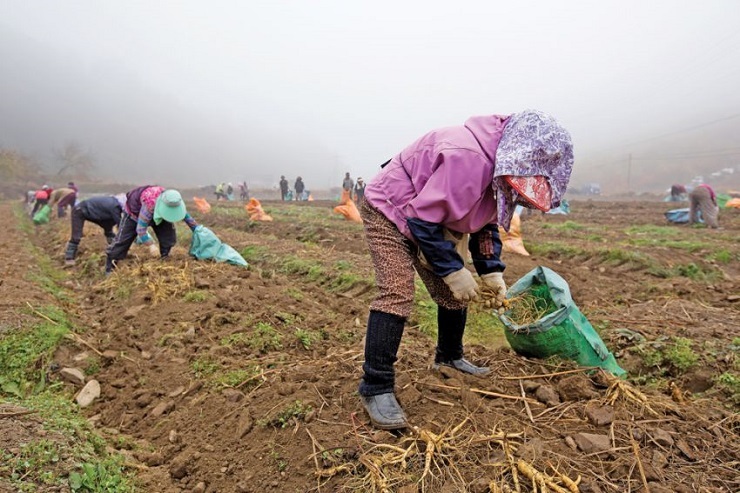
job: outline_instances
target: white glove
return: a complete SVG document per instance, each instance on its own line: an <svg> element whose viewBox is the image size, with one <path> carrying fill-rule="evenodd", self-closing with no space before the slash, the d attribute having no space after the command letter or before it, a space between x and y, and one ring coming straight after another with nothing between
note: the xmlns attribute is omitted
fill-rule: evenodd
<svg viewBox="0 0 740 493"><path fill-rule="evenodd" d="M484 301L484 305L489 308L499 308L503 306L506 296L507 287L502 272L496 272L492 273L486 274L480 276L482 283L481 290L481 294Z"/></svg>
<svg viewBox="0 0 740 493"><path fill-rule="evenodd" d="M442 278L452 292L454 299L461 301L470 301L478 299L478 285L470 271L463 267L463 268L448 275Z"/></svg>
<svg viewBox="0 0 740 493"><path fill-rule="evenodd" d="M153 257L159 257L160 255L159 249L157 244L153 243L151 243L148 247L149 254Z"/></svg>

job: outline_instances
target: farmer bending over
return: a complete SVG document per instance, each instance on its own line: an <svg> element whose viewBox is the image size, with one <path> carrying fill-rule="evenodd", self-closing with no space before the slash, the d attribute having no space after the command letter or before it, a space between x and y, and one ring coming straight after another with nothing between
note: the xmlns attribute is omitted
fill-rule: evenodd
<svg viewBox="0 0 740 493"><path fill-rule="evenodd" d="M116 197L112 196L102 196L90 198L81 202L72 209L71 218L71 236L66 248L65 257L65 264L69 266L74 265L78 249L83 233L85 221L89 221L103 228L106 240L109 245L113 242L115 235L112 229L120 223L126 197L122 194Z"/></svg>
<svg viewBox="0 0 740 493"><path fill-rule="evenodd" d="M55 190L50 194L49 201L49 205L53 212L55 205L57 208L57 214L59 218L65 217L65 210L67 206L74 206L77 198L77 191L72 188L60 188Z"/></svg>
<svg viewBox="0 0 740 493"><path fill-rule="evenodd" d="M394 367L405 323L411 312L414 298L414 271L418 273L438 307L438 337L434 366L444 365L468 374L483 375L490 370L472 364L463 357L463 341L468 303L484 293L490 306L500 307L506 294L498 224L507 230L517 204L546 211L558 206L568 184L573 162L572 142L569 133L552 117L537 111L525 111L508 116L482 116L469 118L464 125L435 130L423 136L385 164L382 170L367 186L360 210L374 267L378 293L371 305L366 337L364 371L358 392L374 426L385 430L407 427L406 417L394 394ZM482 290L465 265L463 255L469 251L482 284Z"/></svg>
<svg viewBox="0 0 740 493"><path fill-rule="evenodd" d="M185 205L180 193L174 189L167 190L159 186L143 186L127 192L124 210L125 214L119 225L119 230L112 244L107 248L106 273L110 273L115 267L117 262L125 258L132 243L137 239L139 243L149 246L151 252L156 255L156 246L147 231L148 227L152 227L159 243L159 253L162 258L167 258L171 249L176 243L176 231L174 223L180 221L185 221L192 231L197 225L196 221L187 213Z"/></svg>
<svg viewBox="0 0 740 493"><path fill-rule="evenodd" d="M717 203L715 191L708 184L702 184L693 189L689 195L690 214L689 215L689 224L699 223L698 214L701 211L701 216L708 227L715 229L719 228L718 220L719 208Z"/></svg>

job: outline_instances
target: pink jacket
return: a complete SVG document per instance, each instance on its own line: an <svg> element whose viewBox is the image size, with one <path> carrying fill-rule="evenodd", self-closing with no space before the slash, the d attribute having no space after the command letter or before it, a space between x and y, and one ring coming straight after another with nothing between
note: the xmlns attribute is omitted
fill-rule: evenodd
<svg viewBox="0 0 740 493"><path fill-rule="evenodd" d="M477 232L488 224L496 222L497 213L496 196L492 186L496 151L509 116L492 115L469 118L464 125L437 129L423 136L392 159L366 186L365 197L369 204L378 210L394 223L405 236L413 240L405 218L410 217L442 225L453 231L464 233Z"/></svg>

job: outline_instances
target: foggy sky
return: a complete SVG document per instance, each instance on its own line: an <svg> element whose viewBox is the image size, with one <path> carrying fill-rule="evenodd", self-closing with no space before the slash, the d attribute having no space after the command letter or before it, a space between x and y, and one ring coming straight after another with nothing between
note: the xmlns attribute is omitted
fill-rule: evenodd
<svg viewBox="0 0 740 493"><path fill-rule="evenodd" d="M638 158L644 156L687 156L701 152L724 163L740 159L740 29L740 1L605 1L597 2L397 1L134 1L86 0L72 1L0 0L0 146L15 147L53 166L52 150L73 139L93 151L101 173L121 181L186 186L245 180L256 185L276 183L280 175L302 175L309 189L340 185L344 171L370 179L379 165L429 129L462 123L470 115L510 113L533 107L553 114L572 132L576 152L575 178L592 179L623 163L627 153L634 153L635 172L658 163ZM686 175L695 161L680 158L670 165Z"/></svg>

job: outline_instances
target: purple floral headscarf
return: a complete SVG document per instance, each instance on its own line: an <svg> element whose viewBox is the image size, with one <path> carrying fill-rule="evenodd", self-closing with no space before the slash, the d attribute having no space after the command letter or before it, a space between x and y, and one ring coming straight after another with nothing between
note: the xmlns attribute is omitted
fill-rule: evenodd
<svg viewBox="0 0 740 493"><path fill-rule="evenodd" d="M574 160L572 143L570 135L551 115L535 110L527 110L514 114L509 118L495 153L495 167L493 185L497 192L498 208L498 224L508 231L517 204L529 206L504 180L503 176L545 176L551 188L552 196L552 209L559 206L568 184Z"/></svg>

